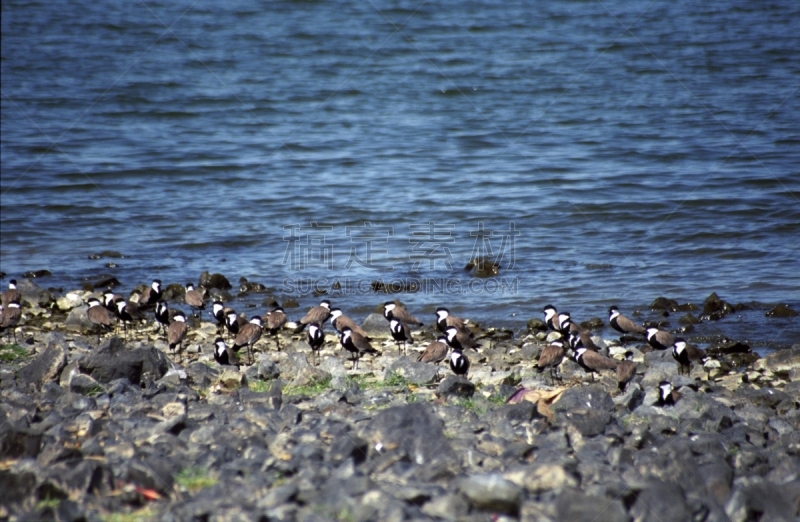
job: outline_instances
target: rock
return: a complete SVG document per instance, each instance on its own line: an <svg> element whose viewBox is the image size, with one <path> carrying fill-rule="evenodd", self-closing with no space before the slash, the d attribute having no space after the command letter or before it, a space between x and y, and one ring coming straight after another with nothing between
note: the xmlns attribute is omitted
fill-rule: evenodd
<svg viewBox="0 0 800 522"><path fill-rule="evenodd" d="M271 380L279 378L280 374L278 366L270 359L266 357L259 356L258 363L258 371L257 375L259 379L266 380Z"/></svg>
<svg viewBox="0 0 800 522"><path fill-rule="evenodd" d="M222 370L222 366L209 366L206 364L199 362L193 362L186 367L186 373L188 382L200 388L207 388L214 382L217 380Z"/></svg>
<svg viewBox="0 0 800 522"><path fill-rule="evenodd" d="M594 317L580 323L580 327L586 330L595 330L603 328L605 325L601 319L597 317Z"/></svg>
<svg viewBox="0 0 800 522"><path fill-rule="evenodd" d="M537 318L532 318L527 321L527 330L532 332L543 331L547 331L547 326L545 322L541 319Z"/></svg>
<svg viewBox="0 0 800 522"><path fill-rule="evenodd" d="M446 495L437 496L426 502L421 508L422 513L430 517L447 520L458 520L467 515L469 511L469 505L463 495L457 494L444 494Z"/></svg>
<svg viewBox="0 0 800 522"><path fill-rule="evenodd" d="M650 304L650 309L656 311L673 311L677 310L679 305L677 301L673 299L669 299L665 297L658 297Z"/></svg>
<svg viewBox="0 0 800 522"><path fill-rule="evenodd" d="M586 387L571 388L564 392L551 408L558 423L572 425L584 437L592 437L603 432L611 417L610 411L614 408L614 403L610 395L598 384Z"/></svg>
<svg viewBox="0 0 800 522"><path fill-rule="evenodd" d="M512 482L505 479L500 474L486 474L484 475L473 475L459 481L458 490L467 497L474 507L480 510L506 514L512 516L518 516L522 498L522 489Z"/></svg>
<svg viewBox="0 0 800 522"><path fill-rule="evenodd" d="M235 390L247 385L247 380L244 374L233 368L225 368L222 372L219 378L219 384L228 390Z"/></svg>
<svg viewBox="0 0 800 522"><path fill-rule="evenodd" d="M767 482L759 477L745 480L735 485L732 493L725 506L725 511L730 518L731 522L748 522L752 520L757 520L775 522L785 522L796 521L795 510L793 503L781 486Z"/></svg>
<svg viewBox="0 0 800 522"><path fill-rule="evenodd" d="M791 370L800 368L800 344L795 344L789 349L778 350L767 355L763 360L766 368L773 372L787 372Z"/></svg>
<svg viewBox="0 0 800 522"><path fill-rule="evenodd" d="M734 307L730 304L720 299L716 293L712 293L704 302L703 315L708 317L713 320L719 319L726 315L734 312Z"/></svg>
<svg viewBox="0 0 800 522"><path fill-rule="evenodd" d="M389 327L389 323L382 314L374 313L370 313L364 320L360 326L372 337L390 337Z"/></svg>
<svg viewBox="0 0 800 522"><path fill-rule="evenodd" d="M648 522L655 519L664 522L682 522L692 519L692 513L688 507L683 489L676 483L657 480L640 492L631 510L634 522Z"/></svg>
<svg viewBox="0 0 800 522"><path fill-rule="evenodd" d="M571 487L578 487L578 480L561 465L555 464L541 464L527 470L524 475L522 484L526 490L532 493L537 494L549 491L561 492L564 488Z"/></svg>
<svg viewBox="0 0 800 522"><path fill-rule="evenodd" d="M435 394L440 397L447 397L451 396L467 398L472 397L476 390L476 386L470 381L463 376L449 375L439 385Z"/></svg>
<svg viewBox="0 0 800 522"><path fill-rule="evenodd" d="M79 294L74 292L70 292L56 300L56 305L59 310L66 312L73 309L78 307L84 304L83 300Z"/></svg>
<svg viewBox="0 0 800 522"><path fill-rule="evenodd" d="M13 459L36 458L41 449L43 441L43 435L40 429L31 428L3 422L0 426L0 458L4 459ZM6 482L11 478L7 477L4 481L3 475L4 471L0 469L0 490L7 492L12 489Z"/></svg>
<svg viewBox="0 0 800 522"><path fill-rule="evenodd" d="M91 287L91 290L103 291L110 288L113 288L120 285L120 281L115 276L107 274L98 274L100 275L92 276L84 280L84 287Z"/></svg>
<svg viewBox="0 0 800 522"><path fill-rule="evenodd" d="M32 305L36 305L43 308L47 307L53 300L52 294L35 283L26 278L21 280L17 284L17 288L22 297L22 300L27 302Z"/></svg>
<svg viewBox="0 0 800 522"><path fill-rule="evenodd" d="M721 344L713 345L707 349L707 353L712 356L717 356L733 354L750 353L751 349L749 345L740 341L728 341Z"/></svg>
<svg viewBox="0 0 800 522"><path fill-rule="evenodd" d="M688 325L693 325L700 324L702 321L697 317L691 313L687 312L687 313L679 318L678 321L679 324Z"/></svg>
<svg viewBox="0 0 800 522"><path fill-rule="evenodd" d="M46 348L32 361L18 371L18 379L23 382L40 386L45 383L53 381L59 378L61 372L66 365L69 352L67 345L62 336L57 333L48 333L45 339Z"/></svg>
<svg viewBox="0 0 800 522"><path fill-rule="evenodd" d="M556 520L560 522L596 522L601 520L605 522L627 522L628 518L622 503L617 499L611 499L587 495L580 491L568 488L559 495L556 500Z"/></svg>
<svg viewBox="0 0 800 522"><path fill-rule="evenodd" d="M790 317L794 317L798 316L798 312L789 307L789 305L783 304L779 304L764 314L768 317L786 318Z"/></svg>
<svg viewBox="0 0 800 522"><path fill-rule="evenodd" d="M206 270L200 275L199 282L199 287L212 288L222 290L228 290L232 288L232 286L228 280L224 275L218 273L210 274Z"/></svg>
<svg viewBox="0 0 800 522"><path fill-rule="evenodd" d="M92 331L95 327L89 320L87 314L88 306L84 305L81 305L70 310L64 323L66 329L75 332L87 332Z"/></svg>
<svg viewBox="0 0 800 522"><path fill-rule="evenodd" d="M71 392L77 393L83 395L96 394L103 391L103 387L94 379L88 375L78 373L71 378L69 388Z"/></svg>
<svg viewBox="0 0 800 522"><path fill-rule="evenodd" d="M167 372L169 368L169 361L162 352L152 347L143 347L130 350L126 348L122 340L116 337L112 337L88 356L79 361L79 367L82 372L89 374L100 383L106 384L116 379L125 378L133 384L138 384L148 381L155 381L162 378Z"/></svg>
<svg viewBox="0 0 800 522"><path fill-rule="evenodd" d="M433 383L438 373L438 369L435 365L416 361L406 356L401 356L391 363L386 369L384 373L384 379L387 379L394 374L398 374L411 384L420 385L427 385Z"/></svg>
<svg viewBox="0 0 800 522"><path fill-rule="evenodd" d="M294 374L295 378L291 381L290 385L294 387L303 387L312 385L323 382L329 382L331 379L331 375L327 372L316 367L306 366L301 368Z"/></svg>

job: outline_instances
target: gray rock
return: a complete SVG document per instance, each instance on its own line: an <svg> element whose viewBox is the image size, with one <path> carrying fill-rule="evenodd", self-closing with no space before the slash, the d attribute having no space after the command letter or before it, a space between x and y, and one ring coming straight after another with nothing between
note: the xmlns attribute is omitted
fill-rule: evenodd
<svg viewBox="0 0 800 522"><path fill-rule="evenodd" d="M567 488L556 498L556 520L560 522L596 522L601 520L605 522L628 522L628 517L622 504L619 500L587 495L571 488Z"/></svg>
<svg viewBox="0 0 800 522"><path fill-rule="evenodd" d="M372 337L391 337L389 329L389 323L382 314L374 313L370 313L364 320L360 326Z"/></svg>
<svg viewBox="0 0 800 522"><path fill-rule="evenodd" d="M652 520L658 520L664 522L682 522L692 519L692 513L688 507L683 489L679 485L672 482L654 481L640 493L631 509L631 514L635 522L648 522Z"/></svg>
<svg viewBox="0 0 800 522"><path fill-rule="evenodd" d="M426 502L421 508L422 513L430 517L447 520L457 520L465 516L469 511L469 504L462 494L446 494L445 495L437 496Z"/></svg>
<svg viewBox="0 0 800 522"><path fill-rule="evenodd" d="M3 423L0 426L0 458L4 459L14 459L35 458L39 453L41 449L43 441L43 435L40 429L26 427L15 424ZM4 485L4 480L3 475L4 471L0 470L0 486ZM2 491L6 492L12 489L12 484L7 482L9 489L5 487L0 488ZM6 476L5 480L14 482L11 477Z"/></svg>
<svg viewBox="0 0 800 522"><path fill-rule="evenodd" d="M22 296L22 300L34 305L45 307L54 300L51 293L30 280L26 278L21 280L17 284L17 288Z"/></svg>
<svg viewBox="0 0 800 522"><path fill-rule="evenodd" d="M800 368L800 344L795 344L790 349L778 350L768 355L764 359L764 366L773 372L787 372L794 369Z"/></svg>
<svg viewBox="0 0 800 522"><path fill-rule="evenodd" d="M19 370L18 375L19 380L27 384L36 384L40 386L45 383L58 379L63 369L67 363L67 358L69 351L66 343L61 335L57 333L49 333L45 339L46 348L35 359Z"/></svg>
<svg viewBox="0 0 800 522"><path fill-rule="evenodd" d="M89 320L87 315L88 305L82 305L71 309L64 323L66 329L75 332L88 332L94 330L94 325Z"/></svg>
<svg viewBox="0 0 800 522"><path fill-rule="evenodd" d="M551 408L555 416L556 422L573 426L583 437L592 437L603 432L611 419L610 411L615 406L612 398L602 386L596 384L591 386L571 388L564 392L559 399Z"/></svg>
<svg viewBox="0 0 800 522"><path fill-rule="evenodd" d="M752 520L757 520L775 522L785 522L796 521L794 504L780 485L767 482L759 477L757 478L744 480L735 485L730 498L725 506L725 511L730 518L732 522L748 522Z"/></svg>
<svg viewBox="0 0 800 522"><path fill-rule="evenodd" d="M518 516L522 498L522 489L512 482L505 479L500 474L486 474L484 475L473 475L459 481L458 489L467 497L474 507L480 510L506 514L513 516Z"/></svg>
<svg viewBox="0 0 800 522"><path fill-rule="evenodd" d="M128 350L119 338L113 337L88 356L82 359L79 364L81 371L89 374L99 382L104 384L120 378L125 378L133 384L139 384L144 381L156 381L165 375L169 368L169 361L163 353L152 347L145 347Z"/></svg>
<svg viewBox="0 0 800 522"><path fill-rule="evenodd" d="M433 383L438 373L438 368L434 365L415 361L406 356L401 356L391 363L386 369L384 375L384 379L388 379L392 374L396 373L412 384L419 385L427 385Z"/></svg>
<svg viewBox="0 0 800 522"><path fill-rule="evenodd" d="M186 373L189 383L201 388L207 388L217 380L222 370L222 367L217 365L212 366L199 362L193 362L186 367Z"/></svg>
<svg viewBox="0 0 800 522"><path fill-rule="evenodd" d="M476 390L476 385L463 376L449 375L439 385L435 394L440 397L447 397L451 396L468 398L473 396Z"/></svg>
<svg viewBox="0 0 800 522"><path fill-rule="evenodd" d="M94 379L89 375L77 373L71 380L69 388L71 392L78 393L82 395L95 394L104 391L103 387Z"/></svg>

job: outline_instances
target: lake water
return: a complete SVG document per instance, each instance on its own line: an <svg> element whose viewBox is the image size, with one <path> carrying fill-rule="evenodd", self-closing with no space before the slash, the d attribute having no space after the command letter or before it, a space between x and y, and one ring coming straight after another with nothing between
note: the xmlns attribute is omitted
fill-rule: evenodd
<svg viewBox="0 0 800 522"><path fill-rule="evenodd" d="M342 283L332 300L358 319L388 296L371 292L370 281L423 283L422 292L395 295L428 320L439 303L478 321L520 329L549 302L581 319L605 314L611 303L628 313L645 308L658 295L699 303L713 290L729 302L787 303L800 310L800 30L800 3L793 0L769 2L498 1L452 2L399 1L191 2L24 2L2 1L1 269L9 277L44 267L53 273L40 284L71 289L87 276L110 272L122 282L122 292L155 277L185 284L206 269L267 284L281 298L292 293L304 309L320 300L310 291ZM696 335L724 334L769 350L800 341L798 319L766 319L760 308L698 327ZM473 280L462 267L477 254L500 256L501 270L496 278ZM102 249L122 252L124 259L88 259Z"/></svg>

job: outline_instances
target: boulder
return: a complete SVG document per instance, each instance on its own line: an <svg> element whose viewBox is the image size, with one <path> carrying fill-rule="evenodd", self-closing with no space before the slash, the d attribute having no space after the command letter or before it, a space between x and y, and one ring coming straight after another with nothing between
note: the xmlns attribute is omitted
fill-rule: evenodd
<svg viewBox="0 0 800 522"><path fill-rule="evenodd" d="M217 273L211 274L205 270L200 276L199 281L199 287L212 288L222 290L228 290L232 288L232 285L224 275Z"/></svg>
<svg viewBox="0 0 800 522"><path fill-rule="evenodd" d="M112 337L88 356L83 358L78 364L81 371L90 375L100 383L106 384L116 379L125 378L133 384L140 384L146 381L155 381L162 378L169 371L170 363L166 356L160 351L153 347L142 347L131 350L127 349L122 340L116 337Z"/></svg>
<svg viewBox="0 0 800 522"><path fill-rule="evenodd" d="M36 305L45 308L52 302L53 298L52 294L35 283L26 278L21 280L17 284L17 288L22 297L22 301L26 301L32 305Z"/></svg>
<svg viewBox="0 0 800 522"><path fill-rule="evenodd" d="M687 504L684 492L680 485L673 482L667 482L656 480L640 492L631 510L634 522L648 522L652 520L658 520L662 522L681 522L692 519L692 513Z"/></svg>
<svg viewBox="0 0 800 522"><path fill-rule="evenodd" d="M434 365L416 361L406 356L401 356L391 363L386 369L384 375L384 379L388 379L392 374L397 374L404 378L407 382L417 385L427 385L433 383L438 373L438 368Z"/></svg>
<svg viewBox="0 0 800 522"><path fill-rule="evenodd" d="M778 350L771 353L764 358L762 364L768 369L773 372L787 372L794 369L800 369L800 344L796 344L788 349Z"/></svg>
<svg viewBox="0 0 800 522"><path fill-rule="evenodd" d="M370 313L364 320L361 325L361 328L365 330L371 337L391 337L389 329L389 323L382 314L376 313Z"/></svg>
<svg viewBox="0 0 800 522"><path fill-rule="evenodd" d="M18 379L28 384L35 384L40 386L47 382L53 381L58 379L63 369L66 365L69 352L68 347L63 337L58 333L53 332L48 334L45 339L45 349L32 361L18 371Z"/></svg>
<svg viewBox="0 0 800 522"><path fill-rule="evenodd" d="M580 491L568 487L556 498L556 520L560 522L596 522L601 520L605 522L628 522L628 516L620 500L587 495Z"/></svg>
<svg viewBox="0 0 800 522"><path fill-rule="evenodd" d="M474 507L480 510L495 513L501 513L512 516L518 516L522 498L522 491L520 487L498 474L485 474L481 475L473 475L460 480L458 486L459 491L465 495Z"/></svg>
<svg viewBox="0 0 800 522"><path fill-rule="evenodd" d="M451 396L467 398L472 397L476 390L476 385L463 376L451 375L443 380L439 385L435 394L440 397L447 397Z"/></svg>

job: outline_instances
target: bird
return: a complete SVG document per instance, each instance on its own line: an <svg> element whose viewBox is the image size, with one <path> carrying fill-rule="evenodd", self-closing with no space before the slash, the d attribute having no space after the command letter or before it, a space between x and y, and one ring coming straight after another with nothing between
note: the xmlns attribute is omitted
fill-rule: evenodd
<svg viewBox="0 0 800 522"><path fill-rule="evenodd" d="M550 330L557 331L559 330L557 321L558 313L556 308L552 304L547 304L543 309L544 321L547 326Z"/></svg>
<svg viewBox="0 0 800 522"><path fill-rule="evenodd" d="M174 314L172 323L169 325L167 333L168 343L170 350L174 350L177 346L180 362L182 359L182 343L186 336L188 329L187 325L185 321L185 317L183 313L178 311Z"/></svg>
<svg viewBox="0 0 800 522"><path fill-rule="evenodd" d="M225 327L226 314L227 316L223 302L219 300L214 300L212 304L212 309L210 313L215 320L217 324L217 329L218 333Z"/></svg>
<svg viewBox="0 0 800 522"><path fill-rule="evenodd" d="M415 326L424 326L424 323L421 322L412 315L403 307L392 301L388 301L384 303L384 316L388 322L395 319L403 323Z"/></svg>
<svg viewBox="0 0 800 522"><path fill-rule="evenodd" d="M238 358L229 348L221 337L216 337L214 344L214 358L219 365L231 365L238 366Z"/></svg>
<svg viewBox="0 0 800 522"><path fill-rule="evenodd" d="M127 336L128 323L132 322L132 321L141 319L141 314L139 313L138 304L127 301L121 297L116 297L113 303L114 307L113 311L118 319L122 324L125 332Z"/></svg>
<svg viewBox="0 0 800 522"><path fill-rule="evenodd" d="M103 307L99 299L92 297L88 301L87 319L94 325L100 327L100 330L110 331L113 324L114 317L109 310ZM98 334L98 342L99 340L100 334Z"/></svg>
<svg viewBox="0 0 800 522"><path fill-rule="evenodd" d="M579 346L575 351L575 360L584 370L592 375L592 380L594 380L594 373L604 370L615 370L619 363L617 360L608 358L596 352L589 350L585 347Z"/></svg>
<svg viewBox="0 0 800 522"><path fill-rule="evenodd" d="M166 332L170 324L170 320L168 306L166 302L161 300L156 304L155 313L155 318L157 322L161 325L163 330Z"/></svg>
<svg viewBox="0 0 800 522"><path fill-rule="evenodd" d="M8 303L5 303L2 307L2 311L0 314L0 332L6 330L10 330L11 334L13 334L14 342L16 343L16 337L15 326L19 323L21 316L21 312L20 303L17 301L12 301Z"/></svg>
<svg viewBox="0 0 800 522"><path fill-rule="evenodd" d="M444 336L439 336L436 340L430 343L419 357L417 362L433 363L437 364L445 359L449 350L446 337Z"/></svg>
<svg viewBox="0 0 800 522"><path fill-rule="evenodd" d="M102 305L107 309L116 314L117 307L115 302L118 297L110 289L105 291L102 296Z"/></svg>
<svg viewBox="0 0 800 522"><path fill-rule="evenodd" d="M669 405L674 405L682 396L679 392L675 390L672 384L668 381L662 381L659 383L658 394L656 405L661 407Z"/></svg>
<svg viewBox="0 0 800 522"><path fill-rule="evenodd" d="M325 334L321 326L317 323L311 323L308 328L307 333L307 341L312 351L312 357L316 351L317 357L319 359L319 353L325 341Z"/></svg>
<svg viewBox="0 0 800 522"><path fill-rule="evenodd" d="M632 320L620 314L618 307L612 305L609 309L609 320L610 324L614 329L623 334L645 334L645 329L640 325L636 323Z"/></svg>
<svg viewBox="0 0 800 522"><path fill-rule="evenodd" d="M455 350L462 350L468 348L476 349L481 346L475 340L454 327L448 327L446 330L446 340L448 345Z"/></svg>
<svg viewBox="0 0 800 522"><path fill-rule="evenodd" d="M440 332L444 333L448 327L453 326L461 331L471 335L467 327L464 319L451 315L448 309L444 307L438 307L435 313L437 317L436 324Z"/></svg>
<svg viewBox="0 0 800 522"><path fill-rule="evenodd" d="M15 303L20 304L22 296L20 292L17 288L17 281L14 279L10 279L8 285L8 289L3 292L0 301L4 309L11 303Z"/></svg>
<svg viewBox="0 0 800 522"><path fill-rule="evenodd" d="M566 352L565 346L561 340L557 340L552 342L541 351L537 364L537 368L538 372L542 372L546 368L550 369L551 382L555 380L555 373L557 368L561 363Z"/></svg>
<svg viewBox="0 0 800 522"><path fill-rule="evenodd" d="M646 334L647 340L651 347L657 350L665 350L673 346L675 339L672 334L654 327L646 329Z"/></svg>
<svg viewBox="0 0 800 522"><path fill-rule="evenodd" d="M358 365L358 360L362 354L367 353L376 354L380 355L380 353L372 347L368 340L354 331L350 327L344 326L340 334L340 342L342 347L349 352L353 354L353 369L356 369Z"/></svg>
<svg viewBox="0 0 800 522"><path fill-rule="evenodd" d="M672 354L674 359L678 362L678 371L679 375L684 374L689 375L692 361L697 361L704 362L706 355L705 351L687 343L683 338L675 338L673 345L673 350Z"/></svg>
<svg viewBox="0 0 800 522"><path fill-rule="evenodd" d="M569 345L574 351L579 345L591 351L600 352L600 348L596 345L587 331L582 329L572 330L569 335Z"/></svg>
<svg viewBox="0 0 800 522"><path fill-rule="evenodd" d="M555 321L557 325L556 331L560 332L565 337L569 335L571 331L575 331L579 329L572 320L569 312L560 312Z"/></svg>
<svg viewBox="0 0 800 522"><path fill-rule="evenodd" d="M252 364L252 355L251 350L254 344L260 339L262 331L263 323L260 316L253 316L250 321L250 322L240 327L233 344L233 351L238 352L243 346L247 346L248 352L248 358L249 364Z"/></svg>
<svg viewBox="0 0 800 522"><path fill-rule="evenodd" d="M390 332L398 347L399 352L400 342L403 342L403 352L405 355L406 349L406 343L409 342L413 344L413 339L409 328L407 324L401 322L396 319L392 319L390 322Z"/></svg>
<svg viewBox="0 0 800 522"><path fill-rule="evenodd" d="M370 339L366 331L359 326L350 318L344 315L341 309L335 307L331 309L331 324L338 333L346 326L351 328L355 332L368 339Z"/></svg>
<svg viewBox="0 0 800 522"><path fill-rule="evenodd" d="M231 337L235 338L238 334L242 325L240 321L240 317L234 309L225 307L225 327Z"/></svg>
<svg viewBox="0 0 800 522"><path fill-rule="evenodd" d="M299 322L299 327L297 331L301 331L306 326L312 323L316 323L321 326L326 322L331 315L331 308L329 300L322 300L319 305L312 307L309 311Z"/></svg>
<svg viewBox="0 0 800 522"><path fill-rule="evenodd" d="M629 350L625 352L625 359L618 364L616 368L618 387L620 391L624 391L628 383L635 377L637 365L633 360L633 352Z"/></svg>
<svg viewBox="0 0 800 522"><path fill-rule="evenodd" d="M265 324L265 328L270 336L274 336L275 337L277 349L280 351L280 338L278 334L279 330L287 323L287 317L282 307L277 306L262 317L262 320Z"/></svg>
<svg viewBox="0 0 800 522"><path fill-rule="evenodd" d="M160 279L154 279L149 287L145 288L142 292L139 301L140 308L147 308L155 305L160 301L162 296L161 281Z"/></svg>
<svg viewBox="0 0 800 522"><path fill-rule="evenodd" d="M468 373L470 365L469 359L462 353L461 349L454 349L450 355L449 366L455 375L459 375L468 376Z"/></svg>
<svg viewBox="0 0 800 522"><path fill-rule="evenodd" d="M191 282L186 284L186 290L184 296L185 303L190 306L193 311L194 312L205 309L205 306L202 292L195 289ZM197 316L197 313L194 314Z"/></svg>

